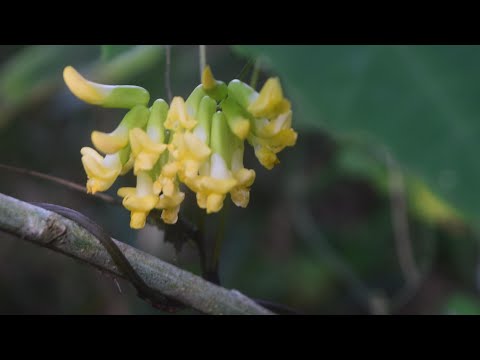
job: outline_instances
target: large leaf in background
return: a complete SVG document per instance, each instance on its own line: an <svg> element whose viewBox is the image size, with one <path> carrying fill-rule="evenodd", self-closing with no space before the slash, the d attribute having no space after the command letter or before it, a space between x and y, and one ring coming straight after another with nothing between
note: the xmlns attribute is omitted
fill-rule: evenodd
<svg viewBox="0 0 480 360"><path fill-rule="evenodd" d="M480 47L476 46L235 46L237 50L243 54L262 58L264 63L280 76L287 92L294 102L295 119L294 124L300 130L326 129L334 133L367 135L367 139L387 144L401 163L425 180L432 188L461 209L478 218L480 214L480 162L478 158L480 151Z"/></svg>

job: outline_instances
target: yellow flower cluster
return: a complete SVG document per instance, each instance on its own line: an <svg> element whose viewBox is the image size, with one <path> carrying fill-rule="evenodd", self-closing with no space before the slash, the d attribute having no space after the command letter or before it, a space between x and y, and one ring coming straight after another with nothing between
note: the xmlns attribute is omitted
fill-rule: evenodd
<svg viewBox="0 0 480 360"><path fill-rule="evenodd" d="M123 198L123 204L131 213L130 226L135 229L143 228L150 211L156 208L162 210L162 220L170 225L177 221L179 209L185 195L180 189L180 182L196 193L198 206L210 213L219 212L228 193L237 207L248 206L251 187L255 179L255 171L244 167L243 162L245 140L253 146L257 158L264 167L271 170L279 161L276 154L287 146L294 146L298 135L291 127L292 115L290 102L284 98L279 78L269 78L259 93L239 80L233 80L228 85L215 79L208 66L203 73L202 82L185 101L182 97L174 97L169 106L163 99L156 100L151 107L147 107L150 97L145 89L135 86L117 86L97 84L84 78L72 66L64 68L64 80L73 94L85 102L105 107L130 109L117 128L108 134L94 130L90 136L95 149L88 147L81 148L82 162L87 175L87 192L92 193L109 189L118 177L127 173L132 169L137 180L136 187L126 187L118 189L118 195Z"/></svg>

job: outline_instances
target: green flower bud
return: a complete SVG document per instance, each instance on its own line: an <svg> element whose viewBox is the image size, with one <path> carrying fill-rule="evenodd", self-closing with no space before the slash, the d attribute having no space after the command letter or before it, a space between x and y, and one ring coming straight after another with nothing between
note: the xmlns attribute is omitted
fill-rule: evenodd
<svg viewBox="0 0 480 360"><path fill-rule="evenodd" d="M250 131L251 125L250 119L251 115L235 101L232 97L227 97L221 104L222 109L227 119L230 129L239 139L244 140L246 139Z"/></svg>
<svg viewBox="0 0 480 360"><path fill-rule="evenodd" d="M142 105L137 105L130 110L125 116L117 128L112 133L107 133L96 131L92 131L91 138L92 142L97 149L102 152L108 154L115 153L127 145L129 140L129 131L134 128L144 128L148 121L150 113L149 109Z"/></svg>
<svg viewBox="0 0 480 360"><path fill-rule="evenodd" d="M108 108L125 108L130 109L137 105L147 106L150 98L148 91L141 87L125 85L105 85L92 82L86 79L81 75L71 66L67 66L64 70L63 74L64 80L72 93L81 100L90 104L97 105Z"/></svg>

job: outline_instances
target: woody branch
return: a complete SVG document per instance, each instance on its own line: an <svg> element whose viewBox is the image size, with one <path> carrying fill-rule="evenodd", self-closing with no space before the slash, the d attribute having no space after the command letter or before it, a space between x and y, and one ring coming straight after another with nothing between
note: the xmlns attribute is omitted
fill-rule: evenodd
<svg viewBox="0 0 480 360"><path fill-rule="evenodd" d="M91 233L74 222L57 214L0 193L0 230L15 235L21 240L25 240L68 256L118 277L123 277L102 245ZM148 285L166 296L177 300L201 312L208 314L238 314L264 315L273 314L236 290L229 290L212 284L193 274L178 268L159 259L121 242L114 240L135 269Z"/></svg>

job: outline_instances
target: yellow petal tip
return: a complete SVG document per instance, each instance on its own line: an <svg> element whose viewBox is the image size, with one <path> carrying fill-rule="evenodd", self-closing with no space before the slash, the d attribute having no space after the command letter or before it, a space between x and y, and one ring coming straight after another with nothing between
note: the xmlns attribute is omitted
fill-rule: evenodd
<svg viewBox="0 0 480 360"><path fill-rule="evenodd" d="M133 229L141 229L145 227L147 214L144 212L132 212L131 215L130 227Z"/></svg>
<svg viewBox="0 0 480 360"><path fill-rule="evenodd" d="M246 139L250 131L250 121L247 119L243 119L236 122L235 123L232 128L232 132L238 137L242 140Z"/></svg>
<svg viewBox="0 0 480 360"><path fill-rule="evenodd" d="M91 135L91 139L94 146L100 151L106 154L112 154L117 152L123 148L128 144L128 137L124 136L114 135L97 131L93 131Z"/></svg>
<svg viewBox="0 0 480 360"><path fill-rule="evenodd" d="M275 77L276 78L269 78L264 85L261 90L257 99L252 103L248 106L248 111L256 117L270 117L275 112L281 110L285 110L285 108L289 106L289 101L285 102L283 97L283 93L279 78Z"/></svg>
<svg viewBox="0 0 480 360"><path fill-rule="evenodd" d="M202 84L204 89L208 91L209 90L211 90L215 88L217 84L212 72L210 66L206 66L203 71L202 74Z"/></svg>

